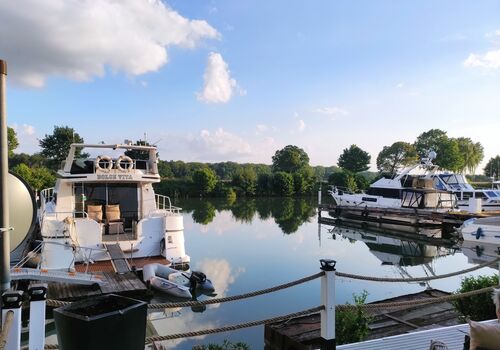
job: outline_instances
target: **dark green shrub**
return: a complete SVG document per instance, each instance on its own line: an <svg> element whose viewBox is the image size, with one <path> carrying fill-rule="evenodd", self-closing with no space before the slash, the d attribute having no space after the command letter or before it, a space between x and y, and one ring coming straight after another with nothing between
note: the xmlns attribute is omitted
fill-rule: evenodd
<svg viewBox="0 0 500 350"><path fill-rule="evenodd" d="M341 310L336 312L335 326L336 328L336 340L338 345L343 344L357 342L365 340L369 333L369 323L371 322L371 318L364 310L361 305L365 304L366 299L369 293L365 290L359 295L353 294L354 303L357 307L355 309Z"/></svg>
<svg viewBox="0 0 500 350"><path fill-rule="evenodd" d="M496 318L495 307L491 297L491 293L483 293L474 296L458 299L452 302L456 310L461 314L463 319L468 317L471 319L476 321L492 319ZM487 287L498 285L498 276L495 275L488 276L466 277L462 279L461 286L455 293L458 294L481 289Z"/></svg>
<svg viewBox="0 0 500 350"><path fill-rule="evenodd" d="M228 341L229 340L223 340L225 341L221 344L222 345L209 343L208 345L197 345L192 348L192 350L250 350L250 347L246 344L242 342L233 343Z"/></svg>

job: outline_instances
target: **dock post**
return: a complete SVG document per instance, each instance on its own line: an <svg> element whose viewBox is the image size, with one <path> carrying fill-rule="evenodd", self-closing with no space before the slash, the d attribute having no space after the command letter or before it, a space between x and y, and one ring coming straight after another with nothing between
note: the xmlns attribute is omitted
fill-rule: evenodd
<svg viewBox="0 0 500 350"><path fill-rule="evenodd" d="M47 284L35 284L28 289L28 293L30 302L29 331L29 349L44 349L45 343L45 320L46 306Z"/></svg>
<svg viewBox="0 0 500 350"><path fill-rule="evenodd" d="M9 331L6 335L6 343L4 349L7 350L19 350L21 346L21 317L22 309L21 311L23 291L7 291L2 294L2 301L3 305L2 310L2 325L4 324L6 319L9 312L13 312L13 319Z"/></svg>
<svg viewBox="0 0 500 350"><path fill-rule="evenodd" d="M321 312L321 350L336 350L335 327L335 274L336 276L335 269L336 261L329 259L320 259L321 268L325 273L321 278L321 301L324 308Z"/></svg>
<svg viewBox="0 0 500 350"><path fill-rule="evenodd" d="M9 214L8 191L7 183L8 173L8 131L6 113L6 85L7 65L5 61L0 59L0 292L10 289L10 232Z"/></svg>

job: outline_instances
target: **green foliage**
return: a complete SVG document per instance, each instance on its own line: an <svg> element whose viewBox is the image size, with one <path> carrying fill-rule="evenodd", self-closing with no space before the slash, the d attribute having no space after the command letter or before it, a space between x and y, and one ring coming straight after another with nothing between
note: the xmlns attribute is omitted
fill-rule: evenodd
<svg viewBox="0 0 500 350"><path fill-rule="evenodd" d="M145 160L149 159L149 151L145 151L132 149L124 152L125 155L128 156L133 159L141 160ZM142 140L138 140L132 145L141 146L150 146L150 144L146 141Z"/></svg>
<svg viewBox="0 0 500 350"><path fill-rule="evenodd" d="M215 187L217 182L217 178L213 170L209 168L204 168L195 171L193 175L193 182L197 189L203 194L207 194L211 192Z"/></svg>
<svg viewBox="0 0 500 350"><path fill-rule="evenodd" d="M253 196L256 192L257 184L257 176L255 172L252 168L246 168L240 169L233 175L232 182L234 186L238 186L247 195Z"/></svg>
<svg viewBox="0 0 500 350"><path fill-rule="evenodd" d="M353 144L348 148L344 149L338 160L338 166L344 169L355 173L367 170L369 169L369 165L371 158L369 154L357 146L358 145Z"/></svg>
<svg viewBox="0 0 500 350"><path fill-rule="evenodd" d="M469 317L470 319L478 321L496 318L495 308L490 293L483 293L474 296L458 299L452 302L455 308L464 318ZM498 285L498 275L487 276L467 277L462 279L461 286L455 293L458 294Z"/></svg>
<svg viewBox="0 0 500 350"><path fill-rule="evenodd" d="M41 155L52 160L51 167L55 170L66 157L72 143L83 143L84 141L74 129L67 126L54 126L54 130L52 135L45 135L44 139L39 140L39 144L42 149ZM75 159L81 155L81 150L77 149L75 153Z"/></svg>
<svg viewBox="0 0 500 350"><path fill-rule="evenodd" d="M348 171L343 170L338 172L331 174L328 179L328 183L331 185L347 189L354 192L359 188L363 188L366 184L364 177L360 174L359 176ZM361 186L358 187L358 180Z"/></svg>
<svg viewBox="0 0 500 350"><path fill-rule="evenodd" d="M364 341L369 333L369 324L372 318L360 307L365 303L368 293L365 289L360 295L353 294L354 305L359 306L354 309L340 310L336 312L335 325L337 345L343 344Z"/></svg>
<svg viewBox="0 0 500 350"><path fill-rule="evenodd" d="M25 164L21 163L12 168L12 171L16 173L22 177L34 190L40 190L54 186L56 179L55 175L53 173L50 169L43 167L35 167L31 168Z"/></svg>
<svg viewBox="0 0 500 350"><path fill-rule="evenodd" d="M376 161L378 170L385 173L394 174L403 167L415 162L418 160L417 152L414 146L409 143L400 141L394 143L390 146L384 146L382 150L378 155Z"/></svg>
<svg viewBox="0 0 500 350"><path fill-rule="evenodd" d="M469 171L473 172L482 160L484 156L484 151L481 143L475 143L469 138L449 138L446 134L446 132L439 129L432 129L419 135L415 141L414 145L418 153L421 157L426 157L431 150L436 151L437 155L434 163L442 168L458 172Z"/></svg>
<svg viewBox="0 0 500 350"><path fill-rule="evenodd" d="M306 202L303 198L296 199L288 198L282 198L279 205L275 205L270 208L271 215L274 217L276 223L285 234L291 234L297 231L299 227L311 217L315 215L315 207Z"/></svg>
<svg viewBox="0 0 500 350"><path fill-rule="evenodd" d="M464 172L474 173L477 167L484 158L484 148L479 142L475 143L469 138L461 137L456 139L459 149L464 161L463 168L459 171Z"/></svg>
<svg viewBox="0 0 500 350"><path fill-rule="evenodd" d="M484 172L485 176L490 177L496 177L496 178L500 177L500 155L495 156L497 157L490 158L485 167L484 168Z"/></svg>
<svg viewBox="0 0 500 350"><path fill-rule="evenodd" d="M191 349L194 350L250 350L250 347L246 344L242 342L233 343L225 339L221 345L210 343L207 345L196 345Z"/></svg>
<svg viewBox="0 0 500 350"><path fill-rule="evenodd" d="M365 190L369 187L370 183L370 178L372 177L368 177L368 174L360 173L355 173L354 176L355 183L358 190Z"/></svg>
<svg viewBox="0 0 500 350"><path fill-rule="evenodd" d="M18 138L17 140L17 135L14 129L10 127L8 127L7 129L7 133L8 153L8 157L9 157L13 156L14 152L13 152L19 145Z"/></svg>
<svg viewBox="0 0 500 350"><path fill-rule="evenodd" d="M261 194L262 195L268 195L268 196L272 194L273 187L272 176L271 174L263 173L258 175L257 182L257 193Z"/></svg>
<svg viewBox="0 0 500 350"><path fill-rule="evenodd" d="M292 177L293 179L294 193L299 194L300 194L304 193L305 181L303 176L299 173L293 173Z"/></svg>
<svg viewBox="0 0 500 350"><path fill-rule="evenodd" d="M294 190L294 186L293 177L288 173L284 172L280 171L282 172L276 172L273 177L273 189L276 194L284 196L290 196L292 195Z"/></svg>
<svg viewBox="0 0 500 350"><path fill-rule="evenodd" d="M281 172L292 173L297 172L301 170L305 167L309 165L309 158L306 152L302 149L296 146L292 145L288 145L280 150L276 151L275 155L272 158L272 168L273 172Z"/></svg>
<svg viewBox="0 0 500 350"><path fill-rule="evenodd" d="M25 164L29 167L42 167L46 166L48 160L39 153L36 153L32 155L29 155L25 153L21 153L19 154L14 154L10 157L9 158L9 167L13 168L14 167L20 164Z"/></svg>

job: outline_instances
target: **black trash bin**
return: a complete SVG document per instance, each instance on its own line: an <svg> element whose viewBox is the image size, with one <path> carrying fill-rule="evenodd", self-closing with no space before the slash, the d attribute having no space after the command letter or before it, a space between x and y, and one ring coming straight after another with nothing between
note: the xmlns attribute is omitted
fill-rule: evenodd
<svg viewBox="0 0 500 350"><path fill-rule="evenodd" d="M144 350L145 346L147 307L145 302L112 294L94 297L81 301L74 302L70 305L59 307L53 311L59 346L61 350L97 350L102 349L110 350L114 349L119 350L127 349L134 350Z"/></svg>

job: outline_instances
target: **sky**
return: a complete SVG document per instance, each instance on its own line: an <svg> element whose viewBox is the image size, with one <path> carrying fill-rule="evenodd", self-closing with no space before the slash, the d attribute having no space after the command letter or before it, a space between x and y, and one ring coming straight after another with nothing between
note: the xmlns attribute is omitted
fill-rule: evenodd
<svg viewBox="0 0 500 350"><path fill-rule="evenodd" d="M274 152L290 144L303 148L310 157L311 165L334 166L343 150L354 144L371 153L373 171L376 158L383 147L398 141L413 142L420 133L438 127L452 137L469 137L485 146L485 161L500 153L500 1L423 0L419 1L349 0L282 1L184 0L161 1L149 0L0 0L0 57L8 63L7 124L16 130L20 144L16 152L39 152L38 140L53 132L54 126L70 126L88 143L122 143L125 139L134 140L144 139L158 146L161 159L209 162L225 161L271 163Z"/></svg>

